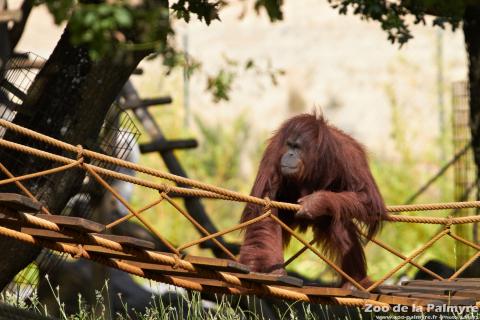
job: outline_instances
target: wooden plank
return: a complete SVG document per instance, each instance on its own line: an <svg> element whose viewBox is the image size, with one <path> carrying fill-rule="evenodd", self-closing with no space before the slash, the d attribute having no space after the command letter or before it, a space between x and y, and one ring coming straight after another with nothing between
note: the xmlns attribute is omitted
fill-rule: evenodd
<svg viewBox="0 0 480 320"><path fill-rule="evenodd" d="M22 101L24 101L26 98L26 94L15 86L15 85L4 78L4 79L0 81L0 87L2 87L10 93L16 96L16 97ZM22 112L24 112L23 109Z"/></svg>
<svg viewBox="0 0 480 320"><path fill-rule="evenodd" d="M193 139L173 140L158 139L144 144L139 144L140 151L143 155L144 153L159 152L164 152L171 151L179 149L184 149L197 148L198 144L197 140Z"/></svg>
<svg viewBox="0 0 480 320"><path fill-rule="evenodd" d="M119 259L123 260L132 261L151 262L151 259L140 257L135 256L121 252L109 249L96 245L85 245L84 248L86 251L101 255L108 258Z"/></svg>
<svg viewBox="0 0 480 320"><path fill-rule="evenodd" d="M43 229L35 226L30 225L24 221L11 218L5 217L0 212L0 225L6 227L17 230L30 235L33 236L51 240L54 241L68 243L79 243L79 239L74 237L73 235L67 235L61 232Z"/></svg>
<svg viewBox="0 0 480 320"><path fill-rule="evenodd" d="M61 232L54 231L37 228L21 227L20 230L22 232L36 237L40 237L46 239L59 242L68 243L80 243L78 239L73 236L67 235ZM135 238L129 239L124 239L129 237L95 234L97 236L120 243L123 246L134 246L130 243L137 243L137 241L141 244L142 240L136 239ZM0 218L0 223L5 222L5 224L9 224L10 221L5 221ZM145 241L149 247L154 245L147 241ZM14 226L16 224L18 225L18 223L10 224ZM119 258L123 258L123 256L119 255ZM115 239L121 240L117 242ZM134 247L140 247L139 245Z"/></svg>
<svg viewBox="0 0 480 320"><path fill-rule="evenodd" d="M186 270L179 268L173 268L167 265L163 265L154 263L141 262L135 261L125 261L125 263L144 269L146 271L156 273L156 272L160 273L164 275L177 276L183 276L188 277L189 275L192 277L198 277L198 274L194 272L189 272Z"/></svg>
<svg viewBox="0 0 480 320"><path fill-rule="evenodd" d="M382 286L378 288L378 292L383 293L395 291L411 291L436 294L466 297L472 297L470 298L480 299L480 290L457 288L449 286L435 287L430 286L412 285L407 286Z"/></svg>
<svg viewBox="0 0 480 320"><path fill-rule="evenodd" d="M412 287L411 291L414 291L435 294L439 294L448 296L463 297L474 298L472 299L480 300L480 290L464 289L444 288L440 288Z"/></svg>
<svg viewBox="0 0 480 320"><path fill-rule="evenodd" d="M123 246L127 246L135 248L146 249L153 249L155 248L155 244L149 241L144 240L135 238L133 237L116 235L108 234L99 234L95 233L93 235L119 243Z"/></svg>
<svg viewBox="0 0 480 320"><path fill-rule="evenodd" d="M24 222L20 220L14 218L9 215L2 213L2 209L0 209L0 224L1 226L10 227L19 227L25 224L24 223Z"/></svg>
<svg viewBox="0 0 480 320"><path fill-rule="evenodd" d="M347 297L368 298L372 295L367 292L358 290L354 290L339 288L331 287L309 286L305 286L300 288L296 288L295 291L298 292L313 296L330 296ZM284 288L283 286L279 286L277 287Z"/></svg>
<svg viewBox="0 0 480 320"><path fill-rule="evenodd" d="M66 216L38 214L37 217L44 219L57 224L62 227L70 229L74 229L78 231L82 231L88 233L99 233L105 231L105 226L99 223L89 220L83 218Z"/></svg>
<svg viewBox="0 0 480 320"><path fill-rule="evenodd" d="M234 276L253 282L265 284L278 285L298 287L303 287L303 280L298 278L286 275L273 275L269 274L261 273L250 272L249 274L231 273Z"/></svg>
<svg viewBox="0 0 480 320"><path fill-rule="evenodd" d="M418 293L433 294L443 296L447 295L445 296L453 295L451 291L442 289L443 288L425 287L419 287L399 286L381 286L376 289L375 293L394 295L401 292L406 293Z"/></svg>
<svg viewBox="0 0 480 320"><path fill-rule="evenodd" d="M455 281L442 281L420 280L410 280L408 281L404 281L402 282L402 286L421 286L442 287L446 287L446 286L457 289L478 289L480 284L476 283L461 282Z"/></svg>
<svg viewBox="0 0 480 320"><path fill-rule="evenodd" d="M480 282L480 278L454 278L456 279L446 280L443 281L463 282L469 282L476 283Z"/></svg>
<svg viewBox="0 0 480 320"><path fill-rule="evenodd" d="M0 212L0 214L2 217L0 219L0 226L11 229L17 231L21 231L22 222L18 220L13 218L5 217Z"/></svg>
<svg viewBox="0 0 480 320"><path fill-rule="evenodd" d="M23 212L37 212L42 208L40 203L29 198L25 196L15 193L0 193L0 205L11 209Z"/></svg>
<svg viewBox="0 0 480 320"><path fill-rule="evenodd" d="M83 244L78 239L73 236L67 235L61 232L54 231L37 228L21 227L20 231L27 234L37 237L39 237L50 240L59 242L68 243L78 243ZM107 235L95 234L96 236L100 236L103 238L115 241L115 239L119 239L118 243L119 243L123 246L134 246L129 242L137 242L130 239L122 239L121 236L116 236L118 237ZM136 240L140 243L142 241L134 238L132 239ZM151 242L146 241L149 247Z"/></svg>
<svg viewBox="0 0 480 320"><path fill-rule="evenodd" d="M385 303L392 305L400 304L401 305L414 306L412 305L419 306L425 306L429 304L435 306L444 304L444 302L440 300L422 299L424 298L412 297L413 298L381 294L371 294L370 299L373 300Z"/></svg>
<svg viewBox="0 0 480 320"><path fill-rule="evenodd" d="M441 295L429 294L418 292L413 291L411 292L395 291L389 294L395 296L402 296L414 298L422 298L428 300L437 301L441 301L444 303L451 305L476 305L476 300L472 298L465 297L445 296Z"/></svg>
<svg viewBox="0 0 480 320"><path fill-rule="evenodd" d="M60 232L53 231L49 230L35 228L23 227L19 230L22 232L30 235L36 237L47 239L52 241L68 243L79 243L78 240L70 236L68 236Z"/></svg>
<svg viewBox="0 0 480 320"><path fill-rule="evenodd" d="M121 105L121 108L125 110L130 110L135 109L144 108L152 106L159 105L171 104L173 100L170 96L166 96L164 97L150 98L133 101L131 101L127 100L126 102Z"/></svg>
<svg viewBox="0 0 480 320"><path fill-rule="evenodd" d="M384 285L376 288L372 291L372 293L385 294L389 294L393 292L397 292L402 291L400 287L401 286L394 286Z"/></svg>
<svg viewBox="0 0 480 320"><path fill-rule="evenodd" d="M217 259L200 257L192 256L187 256L183 259L192 263L194 266L219 271L242 273L248 273L248 267L234 261L223 259L218 259L219 261L216 265L213 260L217 260ZM133 261L149 263L154 263L152 260L145 256L136 256L112 250L107 249L99 246L93 245L85 245L84 249L93 253L103 254L105 257L120 259L129 261ZM156 252L158 253L166 255L173 256L172 254L163 252ZM157 251L150 251L155 252Z"/></svg>
<svg viewBox="0 0 480 320"><path fill-rule="evenodd" d="M290 290L294 292L298 292L306 294L310 296L329 297L345 297L350 296L367 299L371 297L371 295L365 292L357 295L351 295L352 291L344 289L338 288L314 287L301 288L282 286L275 286L273 287L280 288L286 290ZM176 278L193 281L202 285L202 286L206 286L218 288L236 288L244 292L244 293L248 293L249 289L239 288L231 285L223 281L211 279L199 278L193 278L179 275L174 278ZM407 301L410 299L406 298L405 300Z"/></svg>
<svg viewBox="0 0 480 320"><path fill-rule="evenodd" d="M16 227L27 226L30 224L22 218L20 216L18 211L9 208L3 207L0 206L0 225L7 227Z"/></svg>
<svg viewBox="0 0 480 320"><path fill-rule="evenodd" d="M249 273L250 271L247 266L232 260L212 258L196 256L187 255L181 258L195 265L201 266L203 268L211 269L234 272L241 273Z"/></svg>
<svg viewBox="0 0 480 320"><path fill-rule="evenodd" d="M245 281L271 285L290 287L295 287L297 288L302 286L303 282L302 280L297 278L286 276L277 276L265 274L255 273L243 274L245 273L228 273L242 280L247 280ZM189 277L202 278L198 273L192 272L188 272L182 269L176 268L175 269L169 266L150 263L148 263L131 261L126 263L130 264L142 268L142 269L169 275Z"/></svg>

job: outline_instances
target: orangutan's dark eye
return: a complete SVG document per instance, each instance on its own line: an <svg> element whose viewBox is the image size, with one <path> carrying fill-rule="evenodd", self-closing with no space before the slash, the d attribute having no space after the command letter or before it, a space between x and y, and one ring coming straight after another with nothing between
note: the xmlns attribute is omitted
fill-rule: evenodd
<svg viewBox="0 0 480 320"><path fill-rule="evenodd" d="M299 143L296 141L287 141L286 143L287 147L291 148L292 149L299 149L301 147Z"/></svg>

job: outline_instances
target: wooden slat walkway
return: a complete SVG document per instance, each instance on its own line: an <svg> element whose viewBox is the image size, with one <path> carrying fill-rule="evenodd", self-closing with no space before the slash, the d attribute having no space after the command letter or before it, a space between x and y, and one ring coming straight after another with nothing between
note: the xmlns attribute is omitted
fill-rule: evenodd
<svg viewBox="0 0 480 320"><path fill-rule="evenodd" d="M378 287L373 293L348 289L304 285L302 280L294 277L255 273L249 271L248 267L232 260L211 258L187 255L177 257L170 253L153 251L154 243L130 237L104 234L105 226L89 220L81 218L38 214L34 216L25 212L36 213L40 211L40 205L26 197L14 194L0 194L0 226L43 241L54 244L54 249L61 251L63 244L75 244L87 254L81 255L114 267L123 266L124 270L140 270L145 276L155 280L168 279L178 281L187 281L201 286L202 290L209 291L242 294L256 293L259 288L265 288L266 295L273 290L305 295L312 301L339 303L343 301L363 301L367 303L399 304L412 306L445 304L454 305L475 305L480 299L480 279L458 279L447 281L431 281L423 280L405 281L402 285L396 286L386 285ZM153 258L155 256L174 258L181 262L188 263L192 266L190 271L178 265L172 265ZM97 240L102 239L113 245L106 246ZM42 222L51 228L42 227ZM211 277L212 273L221 277Z"/></svg>

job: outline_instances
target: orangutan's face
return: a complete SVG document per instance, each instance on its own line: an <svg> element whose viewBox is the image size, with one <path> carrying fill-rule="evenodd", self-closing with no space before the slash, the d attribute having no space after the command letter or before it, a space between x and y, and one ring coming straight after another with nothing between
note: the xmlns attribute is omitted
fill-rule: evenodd
<svg viewBox="0 0 480 320"><path fill-rule="evenodd" d="M281 172L284 177L296 179L300 178L303 172L304 168L304 164L302 158L303 154L302 149L304 143L300 137L289 137L286 141L285 151L280 160Z"/></svg>

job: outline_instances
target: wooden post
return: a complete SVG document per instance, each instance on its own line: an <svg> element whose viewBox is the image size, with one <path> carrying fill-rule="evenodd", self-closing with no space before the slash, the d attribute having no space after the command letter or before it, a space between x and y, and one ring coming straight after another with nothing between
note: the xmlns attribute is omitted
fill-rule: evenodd
<svg viewBox="0 0 480 320"><path fill-rule="evenodd" d="M468 87L465 81L454 82L452 87L453 125L453 150L455 154L462 149L470 142L471 138L469 123ZM472 151L468 150L454 165L454 201L464 201L469 200L469 196L473 193L471 189L474 184L473 164ZM472 254L472 250L468 246L456 241L456 264L457 268L461 267L469 258ZM463 225L455 225L452 231L460 236L470 240L475 239L477 224L474 225L473 232L470 223ZM466 216L474 214L473 209L463 209L454 211L454 216Z"/></svg>

